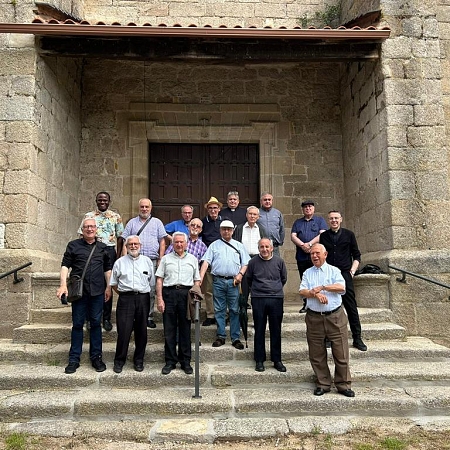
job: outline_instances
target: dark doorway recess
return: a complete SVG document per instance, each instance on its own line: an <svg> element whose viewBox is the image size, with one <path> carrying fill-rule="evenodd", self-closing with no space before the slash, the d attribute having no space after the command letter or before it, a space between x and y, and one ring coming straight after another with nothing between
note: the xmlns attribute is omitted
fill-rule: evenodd
<svg viewBox="0 0 450 450"><path fill-rule="evenodd" d="M165 223L181 218L180 211L181 205L190 204L194 206L194 217L203 217L207 214L203 205L213 195L226 206L226 196L229 191L234 190L239 192L240 205L244 207L251 205L259 206L259 149L257 144L183 144L149 143L149 151L150 197L153 204L153 214Z"/></svg>

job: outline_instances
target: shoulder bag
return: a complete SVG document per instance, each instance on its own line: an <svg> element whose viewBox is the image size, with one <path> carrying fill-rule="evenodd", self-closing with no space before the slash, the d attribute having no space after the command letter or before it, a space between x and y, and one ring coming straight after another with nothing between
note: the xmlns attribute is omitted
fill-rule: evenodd
<svg viewBox="0 0 450 450"><path fill-rule="evenodd" d="M95 243L90 253L85 266L82 273L81 277L77 275L70 276L67 285L68 293L67 297L67 301L71 303L76 301L82 298L83 294L83 281L86 273L87 267L96 248L96 243Z"/></svg>

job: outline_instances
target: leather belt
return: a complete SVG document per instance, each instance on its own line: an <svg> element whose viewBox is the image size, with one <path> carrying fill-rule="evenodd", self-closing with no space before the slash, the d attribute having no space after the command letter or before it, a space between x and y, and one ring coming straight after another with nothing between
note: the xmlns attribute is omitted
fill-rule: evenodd
<svg viewBox="0 0 450 450"><path fill-rule="evenodd" d="M312 310L308 308L307 311L308 312L318 315L326 315L324 316L330 315L338 311L341 307L341 306L338 307L330 311L325 311L321 312Z"/></svg>
<svg viewBox="0 0 450 450"><path fill-rule="evenodd" d="M234 279L234 276L224 276L213 274L213 277L215 277L227 280Z"/></svg>
<svg viewBox="0 0 450 450"><path fill-rule="evenodd" d="M119 295L142 295L149 294L149 292L130 291L119 291Z"/></svg>
<svg viewBox="0 0 450 450"><path fill-rule="evenodd" d="M169 289L174 290L172 289L179 290L188 290L192 288L192 286L178 285L175 285L171 286L166 286L162 287L165 289Z"/></svg>

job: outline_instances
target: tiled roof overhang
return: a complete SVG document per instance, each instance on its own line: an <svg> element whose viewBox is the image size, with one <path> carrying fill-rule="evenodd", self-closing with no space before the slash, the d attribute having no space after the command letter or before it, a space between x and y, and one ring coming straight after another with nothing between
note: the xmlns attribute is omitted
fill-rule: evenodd
<svg viewBox="0 0 450 450"><path fill-rule="evenodd" d="M100 22L93 24L83 21L79 23L69 20L63 22L54 19L47 21L38 18L32 23L27 24L5 23L0 23L0 33L10 33L31 34L39 36L80 37L97 37L101 38L114 37L144 37L214 39L276 39L339 42L345 41L358 43L380 42L388 38L390 34L390 28L379 29L374 27L363 28L357 27L350 28L340 27L336 29L327 28L319 29L314 28L304 29L299 27L291 28L264 28L250 27L246 28L240 27L228 28L224 26L212 27L207 25L200 27L192 25L188 26L182 26L178 24L171 26L164 24L154 26L149 24L139 26L133 23L123 25L116 23L109 25Z"/></svg>

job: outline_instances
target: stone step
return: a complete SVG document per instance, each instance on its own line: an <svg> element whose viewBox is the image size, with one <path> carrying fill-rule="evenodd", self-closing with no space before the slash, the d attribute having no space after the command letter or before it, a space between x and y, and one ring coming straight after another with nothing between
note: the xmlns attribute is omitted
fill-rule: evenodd
<svg viewBox="0 0 450 450"><path fill-rule="evenodd" d="M13 342L20 343L43 344L54 342L70 342L71 324L46 324L34 323L29 325L24 325L13 330ZM388 323L378 322L376 323L367 323L362 326L364 340L385 339L390 339L394 340L406 338L406 329L393 323ZM287 339L298 339L306 337L306 327L303 317L298 323L284 323L282 329L282 338ZM149 342L164 342L164 334L162 325L158 323L157 328L148 330L148 338ZM202 327L201 328L201 341L212 343L216 338L216 326ZM103 342L116 342L117 338L117 334L115 324L112 331L108 332L102 330ZM248 339L252 340L254 333L251 322L248 329ZM194 339L195 331L195 327L192 325L192 339ZM85 342L88 338L88 333L84 332ZM229 337L229 327L225 328ZM270 332L267 329L267 338ZM240 338L244 339L242 333Z"/></svg>
<svg viewBox="0 0 450 450"><path fill-rule="evenodd" d="M40 309L31 310L31 323L48 324L71 324L71 307L58 306L54 308ZM361 323L386 322L391 322L393 319L392 311L388 309L370 308L360 308L359 310ZM300 306L295 304L286 303L283 319L283 324L292 323L303 322L305 315L298 313ZM162 318L160 313L155 311L154 315L156 323L162 323ZM252 309L248 310L249 322L253 322L252 315ZM201 322L206 318L204 311L201 311ZM115 309L113 309L112 316L112 322L115 323Z"/></svg>
<svg viewBox="0 0 450 450"><path fill-rule="evenodd" d="M64 375L63 370L67 360L68 350L66 346L64 354L60 353L60 360L53 359L57 352L47 355L48 361L40 363L25 362L21 359L8 363L3 357L0 372L0 385L2 389L73 388L94 385L101 386L139 388L193 385L193 376L186 376L182 370L175 370L168 376L162 376L161 371L164 361L161 348L159 356L148 352L153 358L146 357L144 373L136 373L130 360L119 376L112 371L113 351L106 353L104 359L108 366L107 371L99 374L92 369L84 357L80 369L73 375ZM389 342L378 343L369 352L362 352L351 348L351 367L352 377L354 381L419 380L433 380L450 379L450 349L429 342L412 339L408 342L398 343L391 354L388 349ZM200 373L202 385L220 387L265 384L272 384L276 386L281 383L288 384L306 382L312 382L313 373L307 355L307 347L295 349L303 359L291 358L283 358L287 368L286 374L277 372L270 361L266 362L266 372L259 373L254 370L253 352L249 349L244 351L238 351L230 346L224 350L211 348L201 351ZM329 349L329 361L332 366L331 352ZM45 353L41 347L37 353ZM221 353L218 361L214 358Z"/></svg>
<svg viewBox="0 0 450 450"><path fill-rule="evenodd" d="M415 359L419 360L428 359L450 358L450 349L444 346L433 343L430 339L421 337L408 337L404 341L396 340L378 340L368 341L368 352L362 352L351 347L350 354L352 359L380 358L387 358L392 360ZM0 339L0 361L7 362L24 362L49 365L63 365L67 360L70 344L66 343L44 344L17 344L7 339ZM210 342L204 342L199 353L201 362L253 361L253 341L250 339L248 348L241 351L235 349L229 343L219 348L213 348ZM282 340L283 361L308 361L308 348L305 338L294 341ZM155 362L160 364L164 363L164 349L162 343L149 344L146 351L145 362ZM115 342L105 342L103 346L103 357L106 362L112 363L115 352ZM89 359L87 344L82 354L82 362L87 363ZM130 342L129 359L131 362L134 349L133 342ZM269 349L269 343L267 339L265 348ZM195 354L193 345L193 360ZM268 352L268 360L271 354Z"/></svg>
<svg viewBox="0 0 450 450"><path fill-rule="evenodd" d="M270 385L270 390L266 383L250 386L241 383L226 389L205 385L199 389L200 398L193 398L195 391L193 386L171 386L169 380L181 377L193 381L193 376L171 374L164 376L150 370L150 374L131 374L128 383L123 383L128 374L114 375L112 371L91 376L82 367L76 375L61 377L60 372L54 373L47 367L47 378L55 383L49 390L39 385L30 390L18 383L13 389L1 389L0 394L0 416L3 422L34 421L60 417L73 420L107 418L115 420L129 420L135 417L150 420L178 417L202 418L261 417L279 417L285 415L292 417L321 414L347 416L358 415L382 416L391 414L394 410L397 417L405 417L425 415L444 415L450 412L450 388L448 384L448 375L441 381L414 381L390 382L386 380L391 374L389 370L379 371L386 379L376 383L356 380L353 385L356 396L350 399L338 394L334 389L329 393L319 397L313 395L314 384L306 380L285 384L288 374L277 374L278 382ZM438 371L448 370L448 365Z"/></svg>

